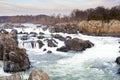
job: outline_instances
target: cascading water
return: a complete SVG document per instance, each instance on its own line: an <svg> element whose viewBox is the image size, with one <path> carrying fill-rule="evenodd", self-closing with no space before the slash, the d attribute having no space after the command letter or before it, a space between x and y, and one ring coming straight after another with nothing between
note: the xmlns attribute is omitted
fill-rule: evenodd
<svg viewBox="0 0 120 80"><path fill-rule="evenodd" d="M46 72L48 73L48 74L51 78L51 80L118 80L120 79L120 75L116 74L119 67L115 62L116 57L120 56L119 55L119 46L120 46L118 42L120 39L120 38L110 37L105 37L89 36L80 34L76 34L58 33L50 33L49 30L43 31L41 27L39 27L39 28L32 24L23 24L29 26L31 26L23 29L19 28L14 28L18 30L18 32L29 32L27 33L34 32L38 33L40 32L44 33L45 38L41 39L42 42L43 40L44 45L43 47L39 49L37 41L38 39L35 37L31 37L27 40L20 40L20 37L24 34L18 34L19 47L27 48L26 49L28 54L31 62L31 69L21 74L25 74L24 78L27 78L30 72L34 69L41 69ZM48 38L52 39L51 34L59 34L65 37L67 36L71 36L73 38L77 37L78 38L86 40L90 40L93 44L94 42L94 47L87 49L86 50L82 52L78 52L72 51L65 53L56 51L57 47L48 47L46 41L44 40ZM2 62L0 62L0 76L1 76L10 75L8 74L3 72L2 67ZM64 42L61 41L57 39L55 39L58 43L58 47L60 47L64 45ZM52 51L52 54L47 54L48 49L49 50ZM31 44L31 41L33 41L35 47L33 48ZM47 49L46 51L42 51L45 49Z"/></svg>

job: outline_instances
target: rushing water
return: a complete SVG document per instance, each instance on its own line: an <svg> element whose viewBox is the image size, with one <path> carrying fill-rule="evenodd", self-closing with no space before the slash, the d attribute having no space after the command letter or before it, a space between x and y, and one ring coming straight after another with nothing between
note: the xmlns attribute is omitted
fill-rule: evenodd
<svg viewBox="0 0 120 80"><path fill-rule="evenodd" d="M29 42L31 40L36 42L37 40L38 39L34 37L30 37L30 39L26 41L21 41L20 38L21 35L19 33L18 37L19 43L19 47L23 47L26 48L28 54L31 62L31 69L27 71L22 73L22 74L26 74L24 76L24 78L27 78L29 73L34 69L41 69L47 73L50 76L51 80L120 80L120 75L116 74L119 67L115 62L116 57L120 56L119 51L119 47L120 45L118 43L120 40L120 38L110 37L105 37L89 36L80 34L68 34L58 33L64 36L70 36L73 38L75 37L86 40L90 40L93 44L94 42L94 47L84 50L86 51L80 52L76 52L72 51L65 53L56 51L56 48L51 48L47 46L47 42L42 39L41 39L44 43L45 45L40 49L38 48L38 44L36 43L35 42L36 46L35 48L32 48ZM35 25L25 24L24 25L30 26L29 28L25 28L24 31L24 32L28 32L28 33L32 31L33 33L33 31L38 33L41 32L45 33L46 38L51 38L49 30L44 31L40 28L36 28ZM0 76L9 75L9 74L3 72L2 67L2 62L0 62ZM60 47L64 45L64 43L63 42L58 40L59 39L55 39L58 43L58 47ZM21 28L16 28L19 32L24 30ZM47 54L47 52L49 50L53 51L52 52L52 54ZM42 51L45 47L48 50L46 51ZM10 31L9 29L8 31ZM56 34L55 32L54 34ZM23 44L24 42L24 46Z"/></svg>

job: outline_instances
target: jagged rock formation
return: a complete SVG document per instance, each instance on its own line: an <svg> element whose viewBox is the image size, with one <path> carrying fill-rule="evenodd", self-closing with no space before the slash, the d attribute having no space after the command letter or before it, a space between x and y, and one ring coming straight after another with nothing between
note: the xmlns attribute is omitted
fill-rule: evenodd
<svg viewBox="0 0 120 80"><path fill-rule="evenodd" d="M18 45L17 40L17 36L16 38L17 33L10 32L12 33L6 33L8 34L2 33L0 33L0 60L3 60L4 67L3 68L5 72L13 72L24 71L30 68L30 64L28 56L26 53L26 50L24 49L19 48Z"/></svg>

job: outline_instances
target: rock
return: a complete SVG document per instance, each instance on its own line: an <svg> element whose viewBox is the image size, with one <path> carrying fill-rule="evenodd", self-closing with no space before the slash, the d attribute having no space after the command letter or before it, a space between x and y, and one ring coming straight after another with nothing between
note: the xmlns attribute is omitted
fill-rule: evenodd
<svg viewBox="0 0 120 80"><path fill-rule="evenodd" d="M22 80L22 79L19 73L16 73L10 76L8 76L0 77L0 80Z"/></svg>
<svg viewBox="0 0 120 80"><path fill-rule="evenodd" d="M28 56L26 53L26 50L22 48L22 49L18 47L17 42L16 43L15 39L11 38L12 37L8 35L10 34L6 34L2 33L1 35L0 33L0 50L1 48L0 55L0 59L3 60L3 64L4 64L3 68L5 72L13 72L24 71L30 68L30 64Z"/></svg>
<svg viewBox="0 0 120 80"><path fill-rule="evenodd" d="M54 35L52 35L53 37L62 41L65 41L65 38L62 36L58 34Z"/></svg>
<svg viewBox="0 0 120 80"><path fill-rule="evenodd" d="M54 33L52 32L60 32L72 34L77 34L79 32L79 28L77 27L75 26L77 25L64 24L66 25L58 25L51 28L50 31L50 32Z"/></svg>
<svg viewBox="0 0 120 80"><path fill-rule="evenodd" d="M21 37L21 40L28 40L28 37L29 36L25 35Z"/></svg>
<svg viewBox="0 0 120 80"><path fill-rule="evenodd" d="M40 32L39 33L40 35L44 35L46 33Z"/></svg>
<svg viewBox="0 0 120 80"><path fill-rule="evenodd" d="M30 41L32 48L34 48L36 46L34 41Z"/></svg>
<svg viewBox="0 0 120 80"><path fill-rule="evenodd" d="M44 51L48 50L46 49L42 50Z"/></svg>
<svg viewBox="0 0 120 80"><path fill-rule="evenodd" d="M42 39L46 37L39 35L41 36L37 36L38 39Z"/></svg>
<svg viewBox="0 0 120 80"><path fill-rule="evenodd" d="M40 40L37 41L39 45L39 49L40 48L44 45L42 41Z"/></svg>
<svg viewBox="0 0 120 80"><path fill-rule="evenodd" d="M37 33L35 32L30 32L30 36L32 37L36 37L37 35Z"/></svg>
<svg viewBox="0 0 120 80"><path fill-rule="evenodd" d="M66 52L68 52L70 49L66 46L64 46L60 48L57 48L57 51Z"/></svg>
<svg viewBox="0 0 120 80"><path fill-rule="evenodd" d="M3 60L4 51L4 47L3 42L0 41L0 60Z"/></svg>
<svg viewBox="0 0 120 80"><path fill-rule="evenodd" d="M18 45L18 39L17 41L18 37L17 39L17 32L18 34L17 30L13 29L10 33L11 38L13 38L17 43Z"/></svg>
<svg viewBox="0 0 120 80"><path fill-rule="evenodd" d="M120 65L120 57L117 57L115 62Z"/></svg>
<svg viewBox="0 0 120 80"><path fill-rule="evenodd" d="M47 51L47 53L52 53L52 51Z"/></svg>
<svg viewBox="0 0 120 80"><path fill-rule="evenodd" d="M4 27L4 29L13 29L14 25L12 24L6 24L2 27Z"/></svg>
<svg viewBox="0 0 120 80"><path fill-rule="evenodd" d="M3 68L5 72L13 72L24 71L30 68L30 64L28 56L26 53L26 50L24 49L16 48L16 50L8 52L9 51L6 51L3 57L4 67Z"/></svg>
<svg viewBox="0 0 120 80"><path fill-rule="evenodd" d="M47 40L48 44L48 47L57 47L56 43L57 45L57 42L53 39L49 39Z"/></svg>
<svg viewBox="0 0 120 80"><path fill-rule="evenodd" d="M1 28L0 33L8 34L8 32L6 30L2 29Z"/></svg>
<svg viewBox="0 0 120 80"><path fill-rule="evenodd" d="M66 36L66 40L71 39L73 38L69 36Z"/></svg>
<svg viewBox="0 0 120 80"><path fill-rule="evenodd" d="M86 49L87 48L93 47L92 46L93 44L89 41L85 41L81 39L75 38L73 39L69 39L65 41L65 45L71 50L76 51L82 51Z"/></svg>
<svg viewBox="0 0 120 80"><path fill-rule="evenodd" d="M29 79L27 80L50 80L50 78L47 73L46 73L41 70L33 70L30 74Z"/></svg>

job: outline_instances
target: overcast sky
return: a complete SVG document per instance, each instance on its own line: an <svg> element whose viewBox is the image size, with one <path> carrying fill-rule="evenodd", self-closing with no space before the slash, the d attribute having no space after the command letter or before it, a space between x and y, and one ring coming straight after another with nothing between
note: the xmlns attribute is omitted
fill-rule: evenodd
<svg viewBox="0 0 120 80"><path fill-rule="evenodd" d="M48 15L59 14L59 13L68 15L73 9L82 9L82 10L90 8L94 8L98 6L112 7L113 6L118 5L120 4L120 0L0 0L0 16L13 15L31 15L46 14Z"/></svg>

